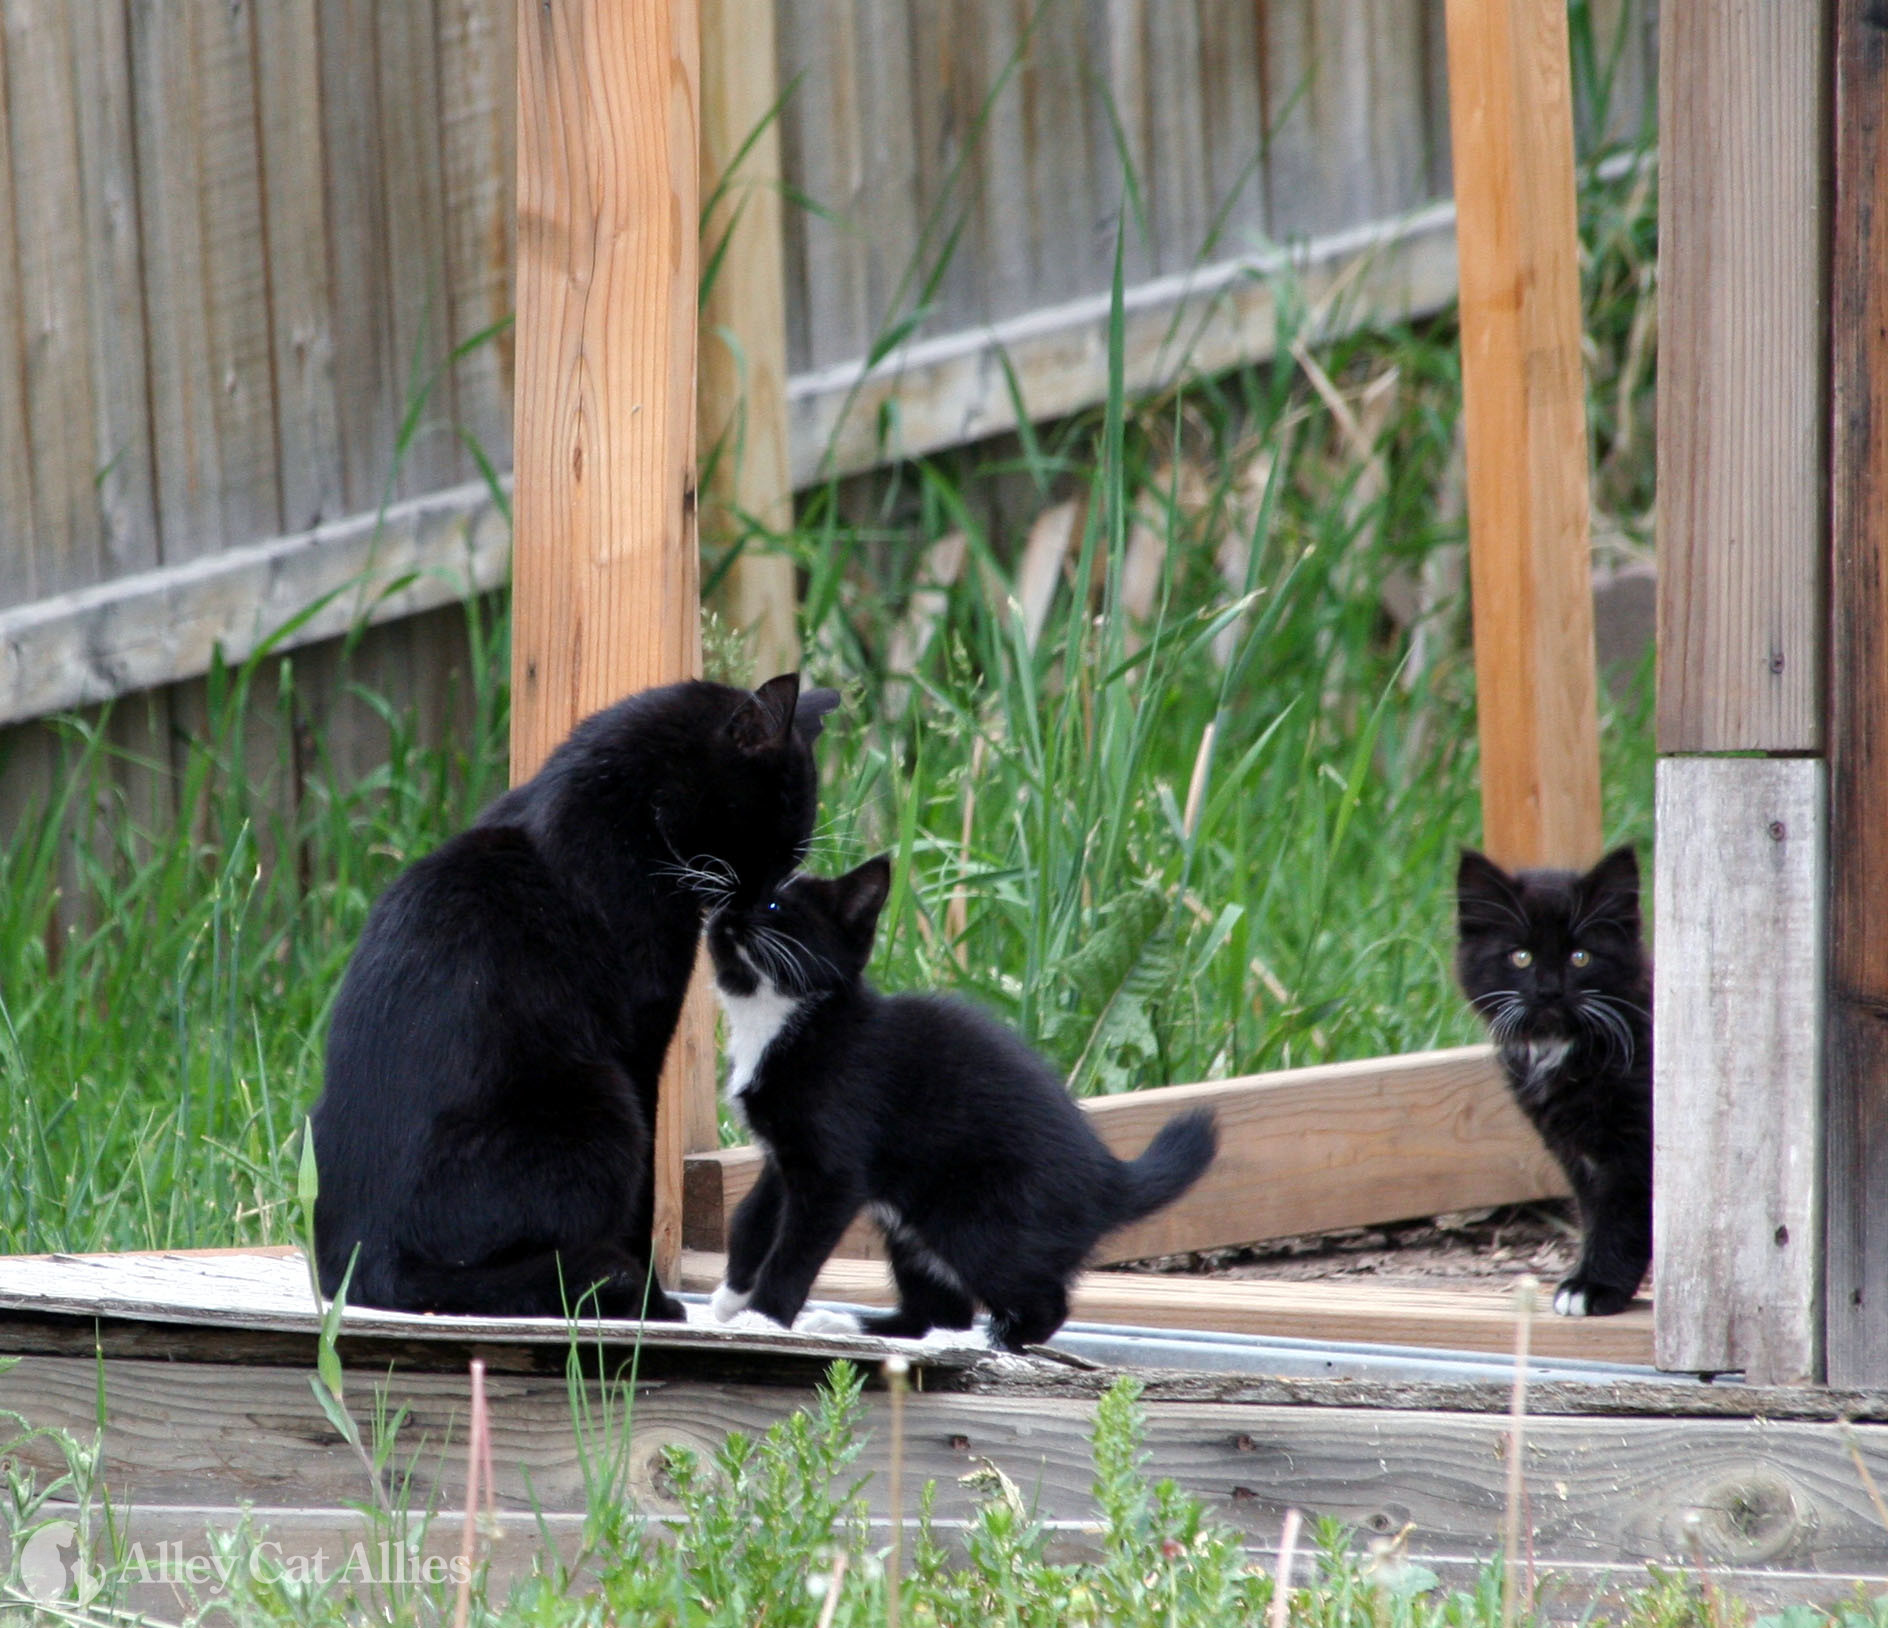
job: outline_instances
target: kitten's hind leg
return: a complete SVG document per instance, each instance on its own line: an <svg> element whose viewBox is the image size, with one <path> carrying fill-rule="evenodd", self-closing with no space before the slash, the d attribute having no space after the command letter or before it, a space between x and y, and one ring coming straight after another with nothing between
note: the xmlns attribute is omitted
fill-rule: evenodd
<svg viewBox="0 0 1888 1628"><path fill-rule="evenodd" d="M958 1330L971 1328L974 1318L974 1301L945 1263L901 1231L888 1232L887 1245L899 1297L897 1309L859 1319L861 1332L888 1337L921 1338L933 1328Z"/></svg>
<svg viewBox="0 0 1888 1628"><path fill-rule="evenodd" d="M1022 1292L1005 1296L1002 1304L991 1303L991 1342L1004 1349L1019 1352L1030 1346L1044 1344L1068 1317L1067 1289L1058 1282L1033 1286Z"/></svg>

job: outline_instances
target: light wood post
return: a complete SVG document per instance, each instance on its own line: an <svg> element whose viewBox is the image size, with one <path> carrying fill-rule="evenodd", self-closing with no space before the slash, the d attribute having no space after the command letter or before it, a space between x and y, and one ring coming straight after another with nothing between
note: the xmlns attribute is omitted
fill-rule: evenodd
<svg viewBox="0 0 1888 1628"><path fill-rule="evenodd" d="M730 567L717 599L723 614L750 638L758 681L798 667L795 566L785 554L759 552L743 516L772 532L785 532L792 523L786 396L787 356L779 127L772 113L777 99L774 0L701 0L702 101L700 162L703 197L721 196L704 225L704 256L715 265L702 310L699 427L704 463L718 446L711 482L703 491L703 530L706 540L730 548L748 534L748 545Z"/></svg>
<svg viewBox="0 0 1888 1628"><path fill-rule="evenodd" d="M1682 5L1662 8L1660 123L1660 360L1658 416L1659 702L1655 1167L1656 1351L1661 1367L1745 1371L1754 1382L1814 1379L1823 1370L1823 1092L1827 791L1822 704L1827 332L1825 259L1828 20L1823 6ZM1873 1312L1872 1376L1888 1377L1888 1297ZM1888 1249L1871 1266L1888 1289Z"/></svg>
<svg viewBox="0 0 1888 1628"><path fill-rule="evenodd" d="M1831 420L1832 597L1829 723L1831 770L1830 1047L1828 1055L1828 1376L1832 1384L1888 1385L1888 689L1888 313L1888 40L1876 5L1839 0L1834 47L1834 212L1831 271Z"/></svg>
<svg viewBox="0 0 1888 1628"><path fill-rule="evenodd" d="M1503 865L1586 865L1599 856L1601 840L1596 683L1588 525L1588 460L1582 359L1570 64L1564 0L1447 0L1448 71L1455 178L1484 846Z"/></svg>
<svg viewBox="0 0 1888 1628"><path fill-rule="evenodd" d="M514 551L511 751L513 780L530 776L579 718L633 690L699 672L699 571L694 512L698 233L697 96L699 36L695 0L520 0L518 8L518 123ZM708 1008L692 995L665 1071L656 1137L657 1271L672 1274L679 1249L683 1146L679 1096L713 1080Z"/></svg>

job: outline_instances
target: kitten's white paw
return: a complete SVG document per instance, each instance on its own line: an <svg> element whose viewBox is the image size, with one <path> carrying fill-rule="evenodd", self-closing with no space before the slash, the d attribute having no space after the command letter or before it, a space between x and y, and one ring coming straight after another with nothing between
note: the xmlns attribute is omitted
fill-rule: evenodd
<svg viewBox="0 0 1888 1628"><path fill-rule="evenodd" d="M1587 1295L1585 1290L1562 1287L1556 1292L1553 1308L1557 1314L1570 1317L1584 1317L1588 1314Z"/></svg>
<svg viewBox="0 0 1888 1628"><path fill-rule="evenodd" d="M804 1312L795 1321L794 1328L796 1332L815 1334L844 1334L857 1335L862 1331L858 1317L849 1313L817 1309Z"/></svg>
<svg viewBox="0 0 1888 1628"><path fill-rule="evenodd" d="M752 1290L743 1293L732 1290L728 1283L724 1281L711 1293L710 1308L716 1320L724 1323L729 1322L746 1309L752 1299Z"/></svg>

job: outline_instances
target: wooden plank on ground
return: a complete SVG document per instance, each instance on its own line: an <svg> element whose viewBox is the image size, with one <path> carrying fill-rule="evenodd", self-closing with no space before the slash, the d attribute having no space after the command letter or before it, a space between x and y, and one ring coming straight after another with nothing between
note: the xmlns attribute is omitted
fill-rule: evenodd
<svg viewBox="0 0 1888 1628"><path fill-rule="evenodd" d="M1788 1588L1791 1573L1880 1575L1881 1530L1848 1453L1850 1438L1877 1478L1888 1475L1888 1427L1714 1419L1536 1417L1528 1422L1525 1473L1533 1561L1543 1574L1643 1564L1709 1565L1717 1586ZM1403 1532L1412 1556L1490 1554L1497 1540L1506 1479L1507 1419L1495 1414L1194 1402L1149 1403L1145 1444L1152 1467L1250 1541L1273 1543L1286 1508L1337 1518L1362 1534ZM264 1511L336 1510L368 1496L358 1459L322 1420L303 1373L188 1363L107 1363L104 1482L135 1523L250 1502ZM1092 1541L1094 1402L1068 1398L917 1392L905 1401L903 1477L907 1497L936 1482L935 1521L947 1533L975 1515L978 1493L960 1479L988 1459L1029 1493L1034 1514L1065 1540ZM756 1436L809 1399L801 1387L671 1381L637 1396L631 1422L630 1493L657 1518L679 1513L659 1468L670 1446L711 1454L732 1429ZM488 1376L496 1492L503 1512L582 1510L584 1473L562 1376ZM400 1448L416 1455L413 1503L455 1510L463 1499L463 1436L468 1396L464 1375L396 1375L389 1401L410 1408ZM0 1378L0 1405L90 1438L100 1379L90 1360L29 1358ZM887 1397L867 1395L860 1468L873 1514L885 1517L891 1449ZM347 1374L348 1395L363 1417L386 1374L365 1368ZM25 1460L51 1470L53 1443L28 1443Z"/></svg>
<svg viewBox="0 0 1888 1628"><path fill-rule="evenodd" d="M1821 743L1823 529L1825 521L1826 252L1828 113L1828 7L1678 6L1661 7L1659 363L1658 391L1659 748L1665 752L1816 750Z"/></svg>
<svg viewBox="0 0 1888 1628"><path fill-rule="evenodd" d="M1099 1259L1128 1260L1565 1194L1565 1180L1517 1109L1488 1047L1472 1047L1410 1056L1352 1062L1090 1099L1081 1104L1117 1156L1137 1156L1172 1114L1204 1105L1216 1109L1220 1130L1220 1155L1198 1184L1168 1209L1103 1239ZM759 1176L759 1151L746 1146L700 1155L690 1160L687 1242L691 1248L722 1248L726 1220ZM839 1246L845 1254L880 1254L876 1227L860 1222Z"/></svg>
<svg viewBox="0 0 1888 1628"><path fill-rule="evenodd" d="M1601 839L1596 683L1588 525L1588 470L1567 13L1562 0L1449 0L1448 48L1460 267L1463 396L1467 435L1471 567L1485 847L1503 865L1585 866L1598 857Z"/></svg>
<svg viewBox="0 0 1888 1628"><path fill-rule="evenodd" d="M1830 1037L1827 1112L1827 1216L1828 1374L1833 1383L1888 1375L1888 1021L1888 777L1888 498L1888 116L1888 39L1873 5L1844 0L1835 13L1835 198L1831 304L1833 445L1829 480L1832 506L1830 696Z"/></svg>
<svg viewBox="0 0 1888 1628"><path fill-rule="evenodd" d="M1514 1298L1507 1287L1417 1287L1359 1282L1313 1282L1224 1279L1190 1275L1091 1271L1077 1279L1071 1295L1071 1319L1126 1326L1488 1352L1512 1351L1515 1338ZM1583 1319L1541 1315L1533 1325L1532 1348L1538 1356L1646 1365L1654 1355L1652 1306L1643 1299L1618 1317ZM890 1305L896 1296L887 1264L835 1256L814 1284L814 1297L871 1305ZM725 1256L685 1250L679 1280L683 1289L709 1291L723 1280Z"/></svg>
<svg viewBox="0 0 1888 1628"><path fill-rule="evenodd" d="M1754 1383L1788 1383L1820 1378L1822 1341L1822 1057L1826 876L1825 767L1816 759L1668 758L1658 764L1656 1056L1655 1257L1662 1265L1657 1309L1659 1365L1678 1370L1743 1370Z"/></svg>
<svg viewBox="0 0 1888 1628"><path fill-rule="evenodd" d="M703 254L716 267L702 307L697 429L704 465L713 460L713 480L702 495L702 540L723 549L741 548L724 579L720 608L750 642L757 681L798 667L795 565L791 555L769 549L767 536L791 530L793 510L787 450L785 285L774 7L733 0L702 0L701 185L704 197L720 197L704 224Z"/></svg>
<svg viewBox="0 0 1888 1628"><path fill-rule="evenodd" d="M695 519L695 374L698 313L697 12L694 0L666 0L625 10L601 0L518 1L517 364L514 435L516 484L512 643L511 773L514 784L532 775L579 719L630 692L700 672L699 566ZM665 1273L680 1245L684 1095L712 1091L712 1026L698 980L671 1051L656 1128L656 1270ZM678 1059L694 1059L694 1075L678 1074Z"/></svg>

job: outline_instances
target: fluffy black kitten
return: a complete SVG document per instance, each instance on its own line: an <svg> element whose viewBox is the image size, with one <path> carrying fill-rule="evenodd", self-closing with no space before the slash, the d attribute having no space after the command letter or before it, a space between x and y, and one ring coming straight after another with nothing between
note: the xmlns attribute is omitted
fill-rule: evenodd
<svg viewBox="0 0 1888 1628"><path fill-rule="evenodd" d="M320 1282L333 1295L357 1246L351 1300L410 1311L559 1316L593 1286L602 1315L642 1316L681 1317L647 1270L652 1219L652 1139L658 1078L690 975L706 901L756 896L800 861L810 836L817 801L812 742L837 696L787 674L749 692L697 681L640 692L582 721L531 780L498 797L473 826L403 873L375 903L336 1000L313 1131L320 1184L315 1220Z"/></svg>
<svg viewBox="0 0 1888 1628"><path fill-rule="evenodd" d="M1564 1170L1576 1197L1582 1224L1582 1251L1574 1272L1558 1286L1553 1307L1563 1315L1609 1315L1627 1308L1650 1263L1652 1236L1652 1093L1651 966L1642 942L1638 866L1633 849L1622 846L1589 871L1527 870L1511 875L1478 852L1463 850L1458 871L1459 939L1456 966L1460 985L1490 1029L1514 1096Z"/></svg>
<svg viewBox="0 0 1888 1628"><path fill-rule="evenodd" d="M767 1155L762 1175L731 1221L726 1282L715 1292L714 1309L725 1321L748 1307L790 1327L823 1263L862 1207L883 1225L900 1298L896 1311L864 1320L867 1332L917 1338L931 1328L968 1329L977 1302L991 1310L993 1339L1014 1350L1046 1340L1067 1317L1067 1287L1100 1236L1172 1201L1198 1178L1214 1156L1217 1138L1210 1110L1178 1116L1131 1164L1113 1158L1050 1066L1005 1027L966 1004L934 995L878 995L863 977L889 884L889 860L881 855L837 880L795 875L752 902L730 901L709 919L708 940L730 1032L730 1092Z"/></svg>

